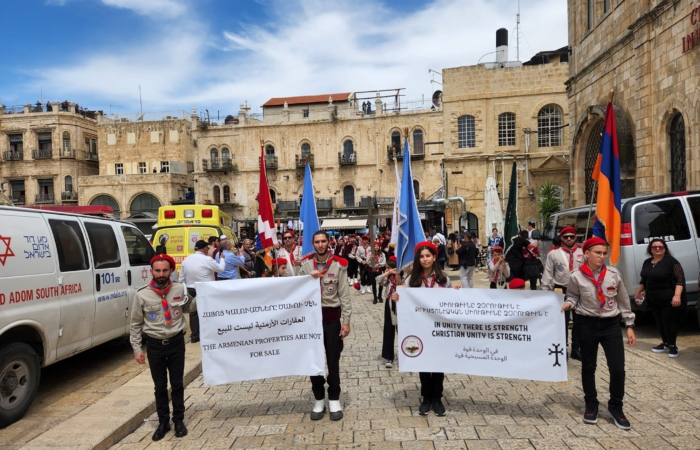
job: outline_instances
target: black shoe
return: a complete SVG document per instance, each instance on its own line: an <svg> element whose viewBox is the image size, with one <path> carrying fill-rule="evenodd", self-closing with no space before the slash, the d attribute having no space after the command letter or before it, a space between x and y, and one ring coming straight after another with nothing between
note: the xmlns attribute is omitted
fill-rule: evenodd
<svg viewBox="0 0 700 450"><path fill-rule="evenodd" d="M378 302L377 298L375 297L373 301L373 304L377 304Z"/></svg>
<svg viewBox="0 0 700 450"><path fill-rule="evenodd" d="M679 352L677 346L675 345L670 345L668 351L668 357L671 358L676 358L679 356Z"/></svg>
<svg viewBox="0 0 700 450"><path fill-rule="evenodd" d="M316 421L316 420L320 420L324 417L326 410L325 406L324 409L320 412L316 412L312 411L310 414L310 419Z"/></svg>
<svg viewBox="0 0 700 450"><path fill-rule="evenodd" d="M590 403L586 405L586 409L583 418L583 422L589 424L596 424L597 422L598 408L597 404Z"/></svg>
<svg viewBox="0 0 700 450"><path fill-rule="evenodd" d="M422 402L420 406L419 407L419 414L422 415L427 415L429 412L433 403L431 398L425 397L424 397Z"/></svg>
<svg viewBox="0 0 700 450"><path fill-rule="evenodd" d="M335 412L330 412L330 420L333 421L337 421L342 419L343 417L343 410Z"/></svg>
<svg viewBox="0 0 700 450"><path fill-rule="evenodd" d="M446 410L441 400L442 399L437 399L432 403L432 408L436 416L445 416L446 412Z"/></svg>
<svg viewBox="0 0 700 450"><path fill-rule="evenodd" d="M196 343L200 342L200 339L198 338L192 338L190 342L192 343Z"/></svg>
<svg viewBox="0 0 700 450"><path fill-rule="evenodd" d="M165 435L165 434L171 430L169 422L161 422L157 428L152 436L152 440L154 441L158 441L162 439Z"/></svg>
<svg viewBox="0 0 700 450"><path fill-rule="evenodd" d="M188 433L188 431L186 427L182 421L174 421L175 437L179 437L178 438L186 436Z"/></svg>
<svg viewBox="0 0 700 450"><path fill-rule="evenodd" d="M632 427L622 411L622 409L618 410L611 410L609 407L608 411L612 417L616 426L619 428L626 430L628 430Z"/></svg>
<svg viewBox="0 0 700 450"><path fill-rule="evenodd" d="M580 351L578 350L572 350L571 353L571 359L582 361L582 357Z"/></svg>
<svg viewBox="0 0 700 450"><path fill-rule="evenodd" d="M662 343L657 346L652 348L651 351L655 353L667 353L669 350L669 346L664 343Z"/></svg>

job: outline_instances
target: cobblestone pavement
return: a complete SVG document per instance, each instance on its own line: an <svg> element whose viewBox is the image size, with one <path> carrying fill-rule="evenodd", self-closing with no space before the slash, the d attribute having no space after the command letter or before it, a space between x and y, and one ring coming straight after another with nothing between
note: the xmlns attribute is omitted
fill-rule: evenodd
<svg viewBox="0 0 700 450"><path fill-rule="evenodd" d="M417 410L419 404L418 375L414 373L399 373L397 367L386 369L380 357L382 334L383 306L371 304L371 296L353 292L353 329L341 358L342 399L345 418L332 423L326 415L322 421L312 422L308 415L314 399L308 377L291 377L253 381L204 388L201 376L186 388L188 437L177 439L170 432L163 441L153 443L150 437L157 424L155 414L133 433L111 448L130 449L304 448L309 449L633 449L700 449L700 433L695 423L700 417L700 381L691 371L664 355L653 355L647 348L658 343L651 328L640 349L626 351L627 386L625 410L633 428L629 431L618 430L606 412L608 374L601 350L597 378L601 411L597 425L582 424L583 405L579 361L570 361L568 383L550 383L447 374L445 382L446 417L419 416ZM474 278L478 287L484 287L483 273L477 273ZM681 344L681 360L692 356Z"/></svg>

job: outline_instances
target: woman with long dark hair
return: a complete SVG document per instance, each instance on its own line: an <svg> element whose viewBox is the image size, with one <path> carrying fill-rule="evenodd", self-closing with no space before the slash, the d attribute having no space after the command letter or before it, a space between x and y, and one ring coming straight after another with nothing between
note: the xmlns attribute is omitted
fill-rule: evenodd
<svg viewBox="0 0 700 450"><path fill-rule="evenodd" d="M453 287L459 290L462 286L458 283L452 284L449 278L441 268L437 260L438 250L436 246L429 241L418 243L414 250L415 254L411 272L404 284L410 288L446 288ZM446 412L441 400L443 392L444 373L438 373L420 372L421 395L423 399L419 409L419 415L427 415L431 409L439 416L444 416ZM399 297L398 291L391 294L391 300L398 301Z"/></svg>
<svg viewBox="0 0 700 450"><path fill-rule="evenodd" d="M666 242L659 238L655 238L648 244L647 253L650 257L644 261L641 271L641 280L636 290L635 300L641 300L643 290L653 314L663 343L651 349L655 353L668 353L668 357L675 358L680 355L676 344L679 314L686 302L685 295L685 283L684 272L680 263L670 254Z"/></svg>

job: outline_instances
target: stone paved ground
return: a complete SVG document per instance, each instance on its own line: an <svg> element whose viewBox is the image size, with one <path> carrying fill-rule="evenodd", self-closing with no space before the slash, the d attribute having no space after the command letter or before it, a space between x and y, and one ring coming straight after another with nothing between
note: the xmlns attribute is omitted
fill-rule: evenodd
<svg viewBox="0 0 700 450"><path fill-rule="evenodd" d="M606 414L601 413L597 425L585 425L581 420L583 406L579 362L571 361L568 383L548 383L447 374L445 384L445 402L448 412L446 417L418 416L419 394L417 373L399 373L397 368L385 369L380 358L383 307L371 304L370 296L353 293L353 332L347 340L341 361L344 412L345 419L332 423L327 416L319 422L310 421L308 413L313 402L309 380L302 376L237 383L225 386L203 387L201 376L186 388L188 437L176 440L170 432L163 441L153 443L150 437L157 423L154 415L134 432L112 448L121 450L132 449L304 448L309 449L585 449L700 449L700 429L696 426L700 415L700 379L681 365L673 365L665 355L653 355L646 349L627 351L627 382L625 411L633 427L630 431L618 430ZM601 357L597 377L602 406L606 405L608 373ZM477 286L485 285L481 274L477 274ZM656 340L650 335L648 346Z"/></svg>

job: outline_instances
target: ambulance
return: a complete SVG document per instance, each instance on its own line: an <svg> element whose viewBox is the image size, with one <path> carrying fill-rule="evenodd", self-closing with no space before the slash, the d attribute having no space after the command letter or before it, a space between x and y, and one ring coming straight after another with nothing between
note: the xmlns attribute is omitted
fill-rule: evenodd
<svg viewBox="0 0 700 450"><path fill-rule="evenodd" d="M231 217L220 210L218 206L208 205L178 205L176 206L163 206L159 208L157 230L153 236L153 244L158 253L166 253L174 258L176 262L178 273L182 262L186 257L194 253L194 245L199 240L208 241L209 237L225 235L231 239L234 245L238 242L232 230L233 221Z"/></svg>
<svg viewBox="0 0 700 450"><path fill-rule="evenodd" d="M30 406L39 386L41 368L110 340L129 334L130 307L136 291L150 280L150 260L156 252L134 224L115 220L53 211L0 206L0 428L5 427L21 418Z"/></svg>

